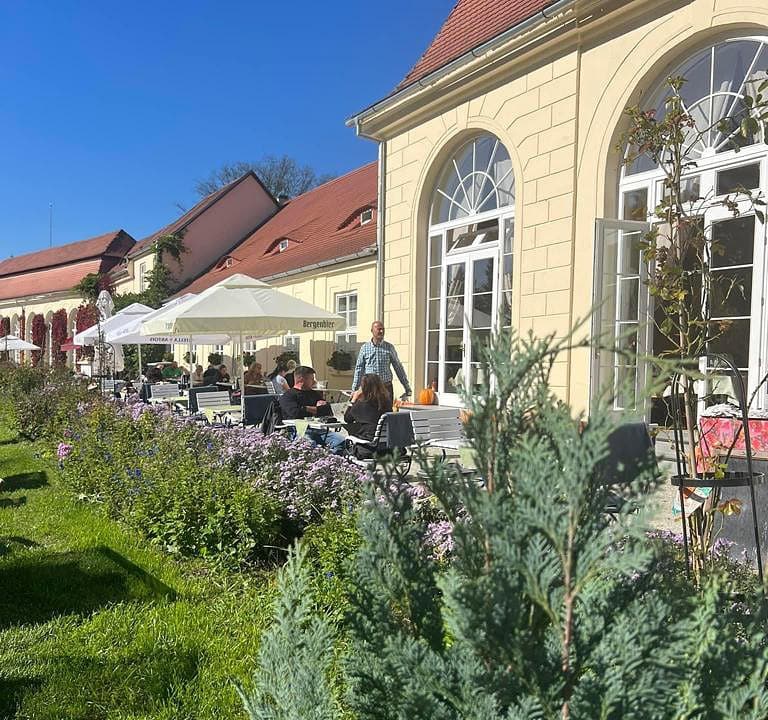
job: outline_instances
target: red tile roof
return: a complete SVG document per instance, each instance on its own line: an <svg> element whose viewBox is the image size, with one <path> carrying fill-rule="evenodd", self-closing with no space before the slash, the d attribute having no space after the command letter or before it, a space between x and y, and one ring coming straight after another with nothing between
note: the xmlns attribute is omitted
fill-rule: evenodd
<svg viewBox="0 0 768 720"><path fill-rule="evenodd" d="M117 258L122 258L126 251L135 243L134 239L123 230L117 230L99 236L76 242L14 257L0 261L0 278L10 275L51 267L61 266L88 259L100 258L105 256Z"/></svg>
<svg viewBox="0 0 768 720"><path fill-rule="evenodd" d="M496 36L520 22L532 16L550 4L554 0L459 0L424 54L399 85L398 89L409 85Z"/></svg>
<svg viewBox="0 0 768 720"><path fill-rule="evenodd" d="M62 266L43 269L0 279L0 300L18 298L45 293L70 290L89 273L96 273L100 271L101 260L97 258Z"/></svg>
<svg viewBox="0 0 768 720"><path fill-rule="evenodd" d="M265 278L374 249L376 244L377 162L373 162L328 182L293 199L262 225L211 269L184 288L183 292L199 292L235 273L242 273L257 278ZM374 210L372 220L364 225L360 223L360 213L368 207ZM280 240L288 240L288 249L279 253ZM226 258L231 258L231 267L226 267Z"/></svg>
<svg viewBox="0 0 768 720"><path fill-rule="evenodd" d="M160 236L179 232L183 230L192 222L224 196L247 178L253 177L270 197L273 197L255 173L251 171L215 191L201 200L195 206L171 223L152 234L138 241L127 256L132 257L151 247L155 240Z"/></svg>

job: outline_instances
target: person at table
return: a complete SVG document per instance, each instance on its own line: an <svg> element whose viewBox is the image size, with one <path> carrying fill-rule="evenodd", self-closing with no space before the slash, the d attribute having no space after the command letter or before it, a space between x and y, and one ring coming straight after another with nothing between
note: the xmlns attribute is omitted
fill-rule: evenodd
<svg viewBox="0 0 768 720"><path fill-rule="evenodd" d="M245 385L261 385L264 381L262 364L258 362L253 362L245 373L244 376Z"/></svg>
<svg viewBox="0 0 768 720"><path fill-rule="evenodd" d="M279 362L273 371L268 375L268 379L272 381L277 394L280 395L290 389L290 387L286 379L286 375L288 371L288 367L286 363L282 362Z"/></svg>
<svg viewBox="0 0 768 720"><path fill-rule="evenodd" d="M163 378L162 370L156 365L151 365L153 366L148 367L147 374L147 378L150 383L162 382Z"/></svg>
<svg viewBox="0 0 768 720"><path fill-rule="evenodd" d="M190 385L194 386L204 385L204 371L202 365L197 364L194 371L192 373L190 379Z"/></svg>
<svg viewBox="0 0 768 720"><path fill-rule="evenodd" d="M219 377L217 383L227 384L231 383L231 379L228 370L227 366L223 364L218 367Z"/></svg>
<svg viewBox="0 0 768 720"><path fill-rule="evenodd" d="M323 398L322 394L314 389L316 384L316 374L313 368L306 366L297 366L294 372L294 386L280 396L279 401L282 418L288 420L313 419L332 415L332 408ZM304 435L316 444L325 446L337 453L343 448L345 438L342 434L321 429L308 428Z"/></svg>
<svg viewBox="0 0 768 720"><path fill-rule="evenodd" d="M205 371L203 375L203 385L215 385L219 380L219 370L214 364L210 363L208 367Z"/></svg>
<svg viewBox="0 0 768 720"><path fill-rule="evenodd" d="M289 360L287 363L287 371L285 375L285 379L289 387L294 387L294 374L297 367L297 363L293 360Z"/></svg>
<svg viewBox="0 0 768 720"><path fill-rule="evenodd" d="M363 376L360 388L352 394L352 404L347 408L344 417L349 433L356 436L370 440L374 438L379 419L384 413L392 412L392 401L388 390L378 375L370 373Z"/></svg>
<svg viewBox="0 0 768 720"><path fill-rule="evenodd" d="M176 361L172 361L170 365L165 366L162 371L162 376L164 380L177 380L181 378L182 372L178 365Z"/></svg>
<svg viewBox="0 0 768 720"><path fill-rule="evenodd" d="M354 373L352 387L353 392L359 389L362 377L366 374L375 374L379 376L387 389L392 400L394 399L393 376L393 369L405 390L403 398L412 394L411 387L404 369L395 349L392 344L384 340L384 326L382 322L377 320L371 326L372 339L363 344L359 352Z"/></svg>

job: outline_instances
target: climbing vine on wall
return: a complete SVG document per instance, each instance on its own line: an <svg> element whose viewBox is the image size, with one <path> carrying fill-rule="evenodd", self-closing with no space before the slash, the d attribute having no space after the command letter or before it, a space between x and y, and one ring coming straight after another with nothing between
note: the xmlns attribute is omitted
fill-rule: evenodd
<svg viewBox="0 0 768 720"><path fill-rule="evenodd" d="M61 351L61 346L66 341L67 333L67 312L63 308L54 313L51 319L51 362L54 367L63 367L66 363L66 352Z"/></svg>
<svg viewBox="0 0 768 720"><path fill-rule="evenodd" d="M81 332L96 324L98 316L96 307L92 304L79 306L77 312L76 317L75 328L76 332ZM92 359L94 355L94 346L86 346L77 348L77 360L85 358Z"/></svg>
<svg viewBox="0 0 768 720"><path fill-rule="evenodd" d="M4 337L10 334L10 317L3 317L0 321L0 337Z"/></svg>
<svg viewBox="0 0 768 720"><path fill-rule="evenodd" d="M32 343L40 347L40 350L31 350L31 361L33 366L37 366L40 362L43 356L46 344L47 327L43 315L37 314L32 318L31 331L31 337Z"/></svg>

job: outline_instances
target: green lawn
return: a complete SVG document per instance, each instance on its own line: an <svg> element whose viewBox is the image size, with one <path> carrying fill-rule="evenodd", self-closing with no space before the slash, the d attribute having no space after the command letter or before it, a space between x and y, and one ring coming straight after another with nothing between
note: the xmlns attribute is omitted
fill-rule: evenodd
<svg viewBox="0 0 768 720"><path fill-rule="evenodd" d="M251 676L259 635L270 615L270 578L228 577L207 572L200 566L176 563L91 507L80 504L61 486L50 462L36 456L34 446L18 442L0 427L0 544L0 718L92 719L111 718L244 718L231 681Z"/></svg>

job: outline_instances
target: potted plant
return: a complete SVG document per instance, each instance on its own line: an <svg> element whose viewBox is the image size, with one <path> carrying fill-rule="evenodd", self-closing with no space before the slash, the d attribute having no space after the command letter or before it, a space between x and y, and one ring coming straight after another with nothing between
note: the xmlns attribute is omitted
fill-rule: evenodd
<svg viewBox="0 0 768 720"><path fill-rule="evenodd" d="M740 188L722 199L692 195L686 185L686 177L697 167L691 150L710 130L732 135L734 127L745 138L765 129L768 113L761 94L768 86L768 82L763 82L755 99L746 98L741 115L720 119L709 127L699 127L685 105L681 93L685 78L675 77L668 80L669 91L662 118L654 110L628 109L630 127L621 144L631 149L624 161L629 165L640 155L645 155L664 172L664 197L652 214L652 228L645 235L638 248L649 268L647 287L654 306L652 321L657 336L667 348L656 358L659 371L673 376L671 392L678 397L681 431L675 439L684 474L673 481L681 486L680 497L683 503L682 486L697 487L709 482L706 500L687 520L693 553L693 567L696 578L700 578L715 537L714 514L721 508L734 509L729 500L721 504L722 488L728 485L725 468L707 462L699 431L697 409L697 383L704 378L700 371L701 358L705 371L713 349L729 330L729 321L713 319L712 309L713 297L723 302L745 291L732 274L712 271L718 258L728 251L702 220L704 207L719 206L736 217L745 201L762 223L764 217L760 207L766 203L749 190ZM616 352L632 354L632 347Z"/></svg>
<svg viewBox="0 0 768 720"><path fill-rule="evenodd" d="M333 369L337 371L349 371L352 369L354 360L352 353L341 348L336 348L328 359L326 364Z"/></svg>
<svg viewBox="0 0 768 720"><path fill-rule="evenodd" d="M211 365L218 366L223 363L223 355L217 352L213 352L208 355L208 363Z"/></svg>

